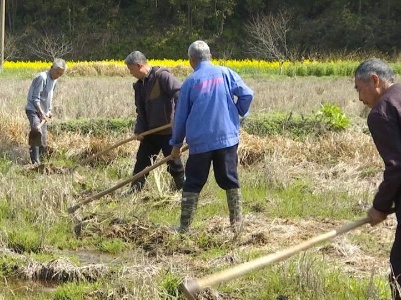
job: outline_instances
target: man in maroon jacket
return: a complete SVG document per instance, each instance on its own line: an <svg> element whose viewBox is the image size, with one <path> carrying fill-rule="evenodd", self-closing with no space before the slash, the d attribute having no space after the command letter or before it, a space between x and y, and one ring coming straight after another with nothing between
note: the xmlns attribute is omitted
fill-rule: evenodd
<svg viewBox="0 0 401 300"><path fill-rule="evenodd" d="M400 203L401 193L401 84L394 82L394 74L388 64L381 60L377 59L368 59L360 64L355 72L355 88L359 95L359 100L371 109L367 119L368 126L377 149L384 162L385 167L383 175L383 179L374 198L372 207L367 212L371 225L373 226L386 219L389 214L395 211L398 225L396 229L394 242L390 254L391 273L389 277L392 289L393 299L400 300L401 270L401 207Z"/></svg>
<svg viewBox="0 0 401 300"><path fill-rule="evenodd" d="M135 103L137 116L134 128L134 133L140 142L139 148L136 157L136 161L133 172L133 176L151 165L153 156L157 156L161 150L165 157L171 154L172 148L169 144L172 133L171 127L150 135L140 136L143 132L163 126L171 123L173 117L175 105L181 88L181 84L167 69L156 66L151 67L147 62L145 55L139 51L134 51L127 56L125 62L130 72L137 80L133 85L135 96ZM184 168L180 158L168 162L167 170L172 175L177 190L182 189L184 178ZM141 190L145 184L146 176L142 177L132 182L131 186L130 193Z"/></svg>

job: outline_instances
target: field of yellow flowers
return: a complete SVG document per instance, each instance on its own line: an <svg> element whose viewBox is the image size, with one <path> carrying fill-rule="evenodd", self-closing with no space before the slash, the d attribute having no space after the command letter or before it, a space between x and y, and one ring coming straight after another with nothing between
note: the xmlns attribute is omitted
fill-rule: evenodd
<svg viewBox="0 0 401 300"><path fill-rule="evenodd" d="M247 59L245 60L231 60L213 59L212 63L228 67L243 75L275 75L298 76L352 76L355 69L359 63L358 61L344 61L340 60L334 61L322 62L306 60L294 62L286 61L268 61ZM73 75L102 75L107 76L120 75L129 75L123 60L107 60L105 61L69 61L68 64L69 73ZM188 60L179 60L164 59L160 60L149 60L150 65L161 66L177 71L178 75L187 75L192 71ZM44 61L6 61L4 64L4 70L19 70L23 69L36 70L43 70L49 68L52 63ZM397 74L401 73L401 63L390 63Z"/></svg>

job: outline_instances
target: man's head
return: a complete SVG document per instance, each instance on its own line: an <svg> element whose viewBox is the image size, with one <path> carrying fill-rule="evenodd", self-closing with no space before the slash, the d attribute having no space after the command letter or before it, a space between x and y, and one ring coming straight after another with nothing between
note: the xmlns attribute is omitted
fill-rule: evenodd
<svg viewBox="0 0 401 300"><path fill-rule="evenodd" d="M206 42L199 40L194 42L189 46L188 51L188 56L190 60L190 63L193 68L199 63L202 61L207 61L211 59L211 56L210 49Z"/></svg>
<svg viewBox="0 0 401 300"><path fill-rule="evenodd" d="M147 60L145 56L142 52L138 51L133 51L126 57L125 62L126 65L129 70L131 75L132 75L138 79L143 79L148 73L150 68L147 63Z"/></svg>
<svg viewBox="0 0 401 300"><path fill-rule="evenodd" d="M62 76L65 72L67 68L67 66L65 60L60 58L55 58L51 67L50 71L50 75L53 80L55 80Z"/></svg>
<svg viewBox="0 0 401 300"><path fill-rule="evenodd" d="M355 72L355 88L359 95L359 100L363 102L367 106L371 108L375 105L379 98L383 95L387 88L391 86L394 82L394 74L392 70L388 64L380 59L373 58L365 61L360 64L357 68Z"/></svg>

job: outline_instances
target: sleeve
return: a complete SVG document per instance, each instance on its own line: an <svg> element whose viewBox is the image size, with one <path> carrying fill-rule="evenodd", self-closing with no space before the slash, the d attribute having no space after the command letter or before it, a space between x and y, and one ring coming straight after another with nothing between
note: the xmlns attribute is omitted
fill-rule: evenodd
<svg viewBox="0 0 401 300"><path fill-rule="evenodd" d="M148 130L146 115L145 102L141 100L139 88L134 84L133 86L134 92L134 96L136 109L136 113L137 115L135 124L134 129L134 134L139 134L147 130Z"/></svg>
<svg viewBox="0 0 401 300"><path fill-rule="evenodd" d="M177 147L181 147L183 143L184 139L186 135L186 125L187 119L191 109L190 88L190 84L187 79L182 86L179 96L175 114L173 130L172 137L170 141L170 145Z"/></svg>
<svg viewBox="0 0 401 300"><path fill-rule="evenodd" d="M180 90L182 85L181 82L176 79L171 73L166 70L167 71L162 71L160 74L159 81L164 92L172 98L173 98L175 103L176 103L179 97Z"/></svg>
<svg viewBox="0 0 401 300"><path fill-rule="evenodd" d="M390 212L394 202L399 201L399 198L401 190L401 132L397 118L391 115L385 115L379 112L371 112L368 118L368 126L377 149L384 162L385 167L382 181L379 186L373 201L374 208L383 212Z"/></svg>
<svg viewBox="0 0 401 300"><path fill-rule="evenodd" d="M31 85L32 85L32 95L30 100L36 108L40 103L41 99L40 96L44 89L45 84L45 80L42 76L38 76L34 78Z"/></svg>
<svg viewBox="0 0 401 300"><path fill-rule="evenodd" d="M172 102L167 104L171 106L171 112L170 119L174 121L176 108L182 84L182 83L175 78L169 71L165 70L160 73L159 82L162 90L169 96L169 100L167 100Z"/></svg>
<svg viewBox="0 0 401 300"><path fill-rule="evenodd" d="M231 70L229 70L231 85L230 83L231 90L231 94L237 97L236 103L235 104L237 108L238 112L241 117L245 117L248 115L251 103L253 99L254 95L253 90L248 87L237 73Z"/></svg>
<svg viewBox="0 0 401 300"><path fill-rule="evenodd" d="M53 98L54 92L57 86L57 80L54 84L53 88L50 92L49 98L50 96L50 101L49 112L51 112L53 107Z"/></svg>

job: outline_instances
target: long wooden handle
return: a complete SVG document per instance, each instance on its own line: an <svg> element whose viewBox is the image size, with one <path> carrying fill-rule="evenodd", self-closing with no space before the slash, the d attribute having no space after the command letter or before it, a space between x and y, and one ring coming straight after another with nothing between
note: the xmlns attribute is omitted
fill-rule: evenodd
<svg viewBox="0 0 401 300"><path fill-rule="evenodd" d="M98 199L108 194L129 183L139 178L148 173L154 169L162 165L171 160L172 160L172 156L170 155L143 170L110 188L105 190L90 197L80 202L73 206L68 208L68 212L71 213L75 212L77 209L86 204L91 202L96 199ZM185 145L181 150L181 152L187 151L188 147L189 146Z"/></svg>
<svg viewBox="0 0 401 300"><path fill-rule="evenodd" d="M345 225L341 227L310 239L299 244L278 252L264 256L259 258L222 271L199 279L191 279L181 285L182 290L187 299L195 299L194 294L206 288L238 277L248 272L259 269L269 264L283 260L301 251L305 250L314 246L365 224L370 220L367 217Z"/></svg>
<svg viewBox="0 0 401 300"><path fill-rule="evenodd" d="M37 127L36 127L38 131L39 131L42 126L47 122L44 118Z"/></svg>
<svg viewBox="0 0 401 300"><path fill-rule="evenodd" d="M80 162L82 163L79 164L85 164L106 153L110 151L115 148L116 148L137 138L138 137L134 136L129 138L128 138L117 143L101 151L86 159ZM173 127L170 123L153 129L151 129L140 134L138 135L140 136L144 136L152 134L158 132L162 130L167 129Z"/></svg>

